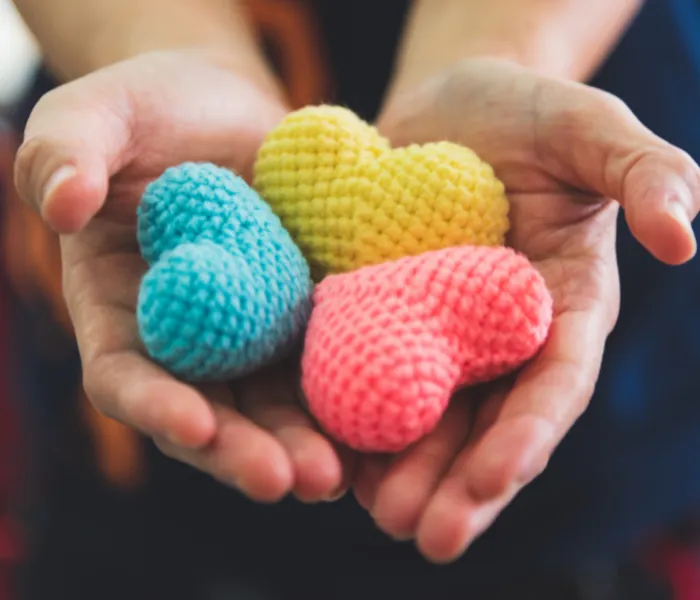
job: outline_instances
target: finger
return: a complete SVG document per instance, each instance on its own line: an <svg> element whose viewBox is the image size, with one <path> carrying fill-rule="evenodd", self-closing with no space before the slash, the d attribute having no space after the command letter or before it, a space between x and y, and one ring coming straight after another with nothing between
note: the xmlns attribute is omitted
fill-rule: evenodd
<svg viewBox="0 0 700 600"><path fill-rule="evenodd" d="M467 547L482 534L494 521L502 511L514 498L518 490L512 489L500 496L487 502L480 502L464 497L455 490L450 493L443 493L430 504L429 510L420 522L416 539L417 548L424 557L434 563L448 563L455 560L466 551Z"/></svg>
<svg viewBox="0 0 700 600"><path fill-rule="evenodd" d="M359 455L353 450L337 443L335 447L341 462L343 474L340 485L332 496L327 500L332 501L340 499L346 495L353 483L359 462Z"/></svg>
<svg viewBox="0 0 700 600"><path fill-rule="evenodd" d="M478 419L475 437L457 458L427 507L418 527L417 544L422 553L435 560L449 560L459 555L490 522L510 498L544 469L556 446L588 404L599 372L607 329L605 310L587 312L571 312L560 316L553 322L550 338L540 354L518 377L512 390L503 401L497 397Z"/></svg>
<svg viewBox="0 0 700 600"><path fill-rule="evenodd" d="M252 499L259 502L277 502L290 492L294 483L294 468L285 449L277 439L229 406L231 402L230 394L223 386L209 395L216 408L217 425L215 438L204 449L188 449L164 439L156 437L154 441L160 450L170 457L190 465L197 469L210 474L221 482L237 489Z"/></svg>
<svg viewBox="0 0 700 600"><path fill-rule="evenodd" d="M311 421L296 403L296 386L293 375L288 369L284 368L258 373L236 387L237 404L242 413L249 417L252 421L272 434L287 452L294 467L294 491L298 498L308 502L333 499L340 491L344 477L342 460L335 447L327 438L317 431Z"/></svg>
<svg viewBox="0 0 700 600"><path fill-rule="evenodd" d="M364 509L370 511L374 505L377 492L382 481L391 464L391 457L386 455L365 455L358 457L353 482L353 492L356 500Z"/></svg>
<svg viewBox="0 0 700 600"><path fill-rule="evenodd" d="M176 380L133 350L102 355L84 366L84 383L86 394L99 411L109 417L138 430L146 435L167 438L171 443L190 448L198 448L208 444L214 435L216 426L214 415L206 399L193 388Z"/></svg>
<svg viewBox="0 0 700 600"><path fill-rule="evenodd" d="M45 96L35 106L26 127L24 141L17 154L15 165L15 179L18 191L24 201L38 209L51 227L62 233L72 233L81 229L101 208L107 195L109 178L126 162L131 138L132 111L128 96L114 85L108 87L91 85L87 79L76 81L56 89Z"/></svg>
<svg viewBox="0 0 700 600"><path fill-rule="evenodd" d="M592 190L598 194L618 200L625 210L626 218L633 234L655 257L670 264L678 264L688 260L696 253L696 241L690 224L700 209L700 169L688 154L659 138L646 128L620 100L602 92L576 84L567 84L566 93L561 93L561 82L544 84L538 107L537 149L545 168L558 178L576 186Z"/></svg>
<svg viewBox="0 0 700 600"><path fill-rule="evenodd" d="M609 319L606 308L597 306L587 311L572 311L559 316L553 321L549 339L540 353L519 375L511 391L494 417L494 424L490 425L474 450L473 458L469 461L467 474L472 495L485 498L494 497L506 491L513 481L521 485L529 482L543 470L555 448L586 408L591 398L600 369L605 343L609 329Z"/></svg>
<svg viewBox="0 0 700 600"><path fill-rule="evenodd" d="M395 539L404 540L414 537L420 517L442 478L469 436L472 410L469 398L462 396L453 399L437 428L406 453L394 461L380 484L371 510L371 514L378 527Z"/></svg>
<svg viewBox="0 0 700 600"><path fill-rule="evenodd" d="M172 442L191 447L199 447L209 442L215 431L214 416L206 399L195 389L177 380L143 356L134 311L143 264L138 255L130 252L112 252L114 248L107 248L106 254L88 253L92 260L77 260L89 238L108 240L118 248L124 242L117 236L91 236L87 233L62 239L64 291L82 360L85 391L97 410L150 436L168 437Z"/></svg>
<svg viewBox="0 0 700 600"><path fill-rule="evenodd" d="M517 490L512 488L489 499L468 496L464 498L464 485L441 486L439 494L435 494L436 501L429 503L430 512L424 510L417 534L417 545L422 554L431 561L443 563L455 560L492 522L512 498ZM499 383L492 389L487 401L478 406L478 416L471 430L469 445L459 454L450 471L451 475L464 469L464 465L468 462L473 448L478 445L484 435L497 420L511 387L507 382Z"/></svg>

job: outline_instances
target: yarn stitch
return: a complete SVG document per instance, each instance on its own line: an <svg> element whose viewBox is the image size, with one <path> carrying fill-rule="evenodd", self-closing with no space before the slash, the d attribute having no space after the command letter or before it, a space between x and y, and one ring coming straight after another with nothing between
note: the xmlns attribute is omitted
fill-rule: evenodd
<svg viewBox="0 0 700 600"><path fill-rule="evenodd" d="M375 129L348 110L340 107L320 106L301 109L288 115L266 139L259 152L255 167L254 186L277 214L309 261L315 278L319 279L327 273L337 273L455 245L502 245L508 226L508 204L503 185L494 174L493 169L468 148L445 142L391 149L388 142Z"/></svg>
<svg viewBox="0 0 700 600"><path fill-rule="evenodd" d="M328 433L359 451L397 452L432 430L443 415L454 389L494 379L511 371L533 356L545 339L552 319L552 300L542 277L526 258L505 247L458 246L325 278L314 292L315 306L309 325L303 359L303 385L312 413Z"/></svg>
<svg viewBox="0 0 700 600"><path fill-rule="evenodd" d="M544 343L552 320L552 299L539 272L522 256L503 246L509 225L506 190L491 168L469 149L447 142L395 149L372 127L344 108L323 106L302 109L287 116L265 141L256 161L254 185L279 216L309 261L314 277L321 280L314 293L315 306L306 336L302 367L302 385L311 411L326 432L359 451L395 453L435 428L456 388L502 376L530 359Z"/></svg>
<svg viewBox="0 0 700 600"><path fill-rule="evenodd" d="M149 355L177 376L193 381L228 379L248 373L280 357L302 338L311 309L312 284L307 263L273 212L243 180L226 169L210 164L186 163L170 169L147 187L138 210L137 234L142 254L150 266L141 283L137 311L140 334Z"/></svg>

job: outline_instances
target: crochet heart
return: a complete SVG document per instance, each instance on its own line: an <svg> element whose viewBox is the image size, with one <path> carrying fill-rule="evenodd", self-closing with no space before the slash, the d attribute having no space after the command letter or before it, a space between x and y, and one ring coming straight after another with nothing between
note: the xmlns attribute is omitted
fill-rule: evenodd
<svg viewBox="0 0 700 600"><path fill-rule="evenodd" d="M140 334L148 354L176 375L189 380L221 380L245 374L279 357L301 339L311 310L311 281L306 261L272 211L244 181L229 171L210 164L186 163L170 169L147 187L138 210L138 237L142 255L151 266L141 282L137 311Z"/></svg>
<svg viewBox="0 0 700 600"><path fill-rule="evenodd" d="M434 429L456 388L501 377L531 359L545 341L552 317L552 300L541 274L524 257L505 247L464 246L435 251L326 278L314 291L315 306L307 331L303 361L302 384L310 409L324 429L339 440L359 451L395 453Z"/></svg>
<svg viewBox="0 0 700 600"><path fill-rule="evenodd" d="M446 142L392 149L374 128L344 108L322 106L301 109L288 115L266 139L256 159L254 185L279 217L308 260L315 278L319 279L327 273L337 273L456 245L502 245L508 226L508 205L503 184L495 177L493 169L468 148Z"/></svg>

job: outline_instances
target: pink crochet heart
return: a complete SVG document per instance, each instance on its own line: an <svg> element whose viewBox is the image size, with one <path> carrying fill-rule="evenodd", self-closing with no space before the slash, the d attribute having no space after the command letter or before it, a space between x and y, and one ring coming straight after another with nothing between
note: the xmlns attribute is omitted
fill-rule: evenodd
<svg viewBox="0 0 700 600"><path fill-rule="evenodd" d="M541 274L521 255L505 247L464 246L448 248L327 277L315 289L315 306L307 332L302 368L302 384L311 411L325 431L356 450L370 452L397 452L435 428L456 388L497 378L515 369L533 356L544 343L552 318L552 300Z"/></svg>

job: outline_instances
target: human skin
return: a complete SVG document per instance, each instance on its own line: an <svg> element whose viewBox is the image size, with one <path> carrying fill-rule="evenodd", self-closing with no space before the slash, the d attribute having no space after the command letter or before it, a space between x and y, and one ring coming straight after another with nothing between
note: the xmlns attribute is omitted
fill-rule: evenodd
<svg viewBox="0 0 700 600"><path fill-rule="evenodd" d="M492 164L505 184L512 207L509 244L527 255L544 276L554 298L554 319L549 340L536 358L513 380L504 381L476 397L468 391L458 394L436 430L399 457L362 457L354 481L355 495L383 531L397 539L414 539L422 555L435 562L453 561L485 530L518 492L543 470L560 440L587 406L598 377L605 341L619 315L619 282L615 252L616 217L621 205L634 236L658 259L673 266L693 257L697 245L690 225L700 203L700 173L692 158L648 131L619 99L574 81L591 75L637 10L639 2L514 0L424 0L416 4L408 25L394 80L377 124L396 146L447 139L467 145Z"/></svg>
<svg viewBox="0 0 700 600"><path fill-rule="evenodd" d="M544 274L556 300L557 315L549 345L515 383L480 401L456 399L437 430L410 452L390 461L367 457L355 482L357 495L383 529L396 537L416 537L419 548L429 560L448 561L459 555L527 481L541 471L553 449L587 403L597 375L605 339L616 318L618 289L613 224L620 201L638 238L662 261L681 263L696 251L689 223L697 207L698 171L693 161L643 128L617 99L563 79L582 77L595 66L573 58L593 51L584 43L556 68L537 61L548 52L530 50L519 58L518 49L540 46L489 42L511 30L492 14L493 38L483 33L484 46L461 47L460 27L434 27L440 15L425 8L448 10L447 0L416 4L391 90L377 125L396 145L444 138L466 143L494 165L507 185L513 206L511 244L525 252ZM261 500L274 501L293 489L302 499L332 498L342 491L352 470L352 458L320 436L297 405L295 369L284 370L283 378L259 377L231 388L223 385L196 389L177 382L144 358L138 339L134 310L139 279L144 269L134 234L134 209L144 185L167 166L188 160L212 160L247 174L260 141L287 110L282 95L247 34L230 34L246 22L219 10L225 3L194 3L211 14L197 17L209 26L186 27L193 14L163 11L161 3L128 3L141 27L134 28L106 0L81 32L71 29L84 19L62 19L46 30L33 25L57 72L76 80L44 97L32 114L17 161L17 182L21 193L61 235L66 297L76 330L88 393L99 410L155 438L164 451ZM611 45L635 10L632 2L620 2L618 27L606 35ZM30 24L39 17L36 0L16 0ZM165 29L152 40L141 40L136 33L151 24ZM542 10L547 27L531 27L534 37L558 30ZM69 0L76 14L89 8L84 0ZM589 349L584 355L573 354L573 340ZM70 39L73 49L54 50L62 39ZM598 26L608 31L602 20L601 0L597 1ZM584 3L571 0L564 4L580 12ZM464 2L458 7L479 11L477 3ZM228 36L247 45L229 48ZM522 1L534 9L549 3ZM561 64L581 66L563 72ZM105 39L87 30L102 29ZM506 6L517 17L517 5ZM666 198L678 200L666 209Z"/></svg>
<svg viewBox="0 0 700 600"><path fill-rule="evenodd" d="M203 0L179 2L177 11L166 1L73 0L57 3L17 0L17 4L38 38L55 73L68 82L43 97L32 112L15 165L16 181L21 198L36 208L60 236L64 293L80 350L86 394L99 411L153 438L163 452L203 471L259 501L273 502L292 492L305 502L334 498L346 488L352 455L337 447L317 431L297 401L297 367L287 365L235 383L193 387L176 380L146 358L139 339L135 311L139 283L146 267L136 242L135 211L145 185L170 166L187 161L208 161L228 166L249 179L255 155L263 139L288 110L283 93L255 45L243 12L230 2Z"/></svg>

